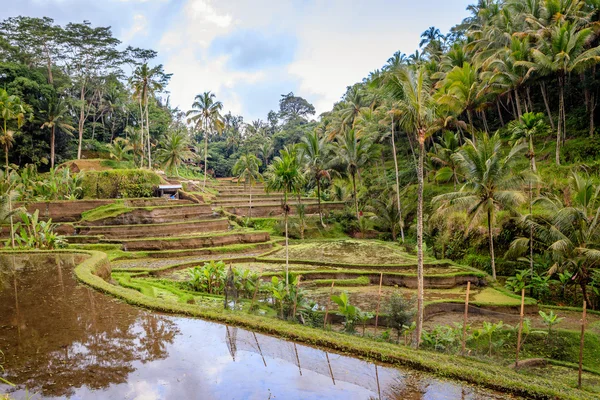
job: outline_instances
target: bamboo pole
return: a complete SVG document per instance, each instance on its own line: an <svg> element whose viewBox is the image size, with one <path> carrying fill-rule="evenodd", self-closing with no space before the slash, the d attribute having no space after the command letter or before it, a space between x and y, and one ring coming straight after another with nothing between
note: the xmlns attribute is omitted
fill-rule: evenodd
<svg viewBox="0 0 600 400"><path fill-rule="evenodd" d="M515 367L518 367L520 349L521 347L521 342L523 325L524 315L524 304L525 294L525 290L523 287L521 294L521 300L520 317L518 334L517 343L516 354Z"/></svg>
<svg viewBox="0 0 600 400"><path fill-rule="evenodd" d="M465 300L465 304L464 315L463 323L462 342L462 353L463 357L465 355L466 345L466 333L468 317L469 298L470 294L470 286L471 282L469 281L468 280L467 285Z"/></svg>
<svg viewBox="0 0 600 400"><path fill-rule="evenodd" d="M378 373L378 367L376 363L375 366L376 378L378 394L378 399L381 400L381 396L380 385Z"/></svg>
<svg viewBox="0 0 600 400"><path fill-rule="evenodd" d="M378 297L376 310L375 329L375 335L377 334L378 328L378 319L380 307L380 301L381 297L382 285L383 273L380 273L379 289L378 293Z"/></svg>
<svg viewBox="0 0 600 400"><path fill-rule="evenodd" d="M300 362L298 353L296 343L294 343L294 347L295 353L296 358L300 376L302 376L302 374Z"/></svg>
<svg viewBox="0 0 600 400"><path fill-rule="evenodd" d="M327 324L329 308L332 294L334 286L335 281L332 281L330 292L330 295L327 302L326 307L325 313L324 322L323 328L325 329Z"/></svg>
<svg viewBox="0 0 600 400"><path fill-rule="evenodd" d="M301 279L301 275L298 276L298 277L295 294L294 301L292 318L295 319L296 315L297 303L298 292L300 287Z"/></svg>
<svg viewBox="0 0 600 400"><path fill-rule="evenodd" d="M265 367L267 367L267 364L263 354L255 332L253 332L253 335L258 349Z"/></svg>
<svg viewBox="0 0 600 400"><path fill-rule="evenodd" d="M585 299L583 302L583 308L581 326L581 334L580 345L579 358L578 381L578 388L582 389L581 388L582 384L582 371L583 353L585 336L586 314L587 305Z"/></svg>

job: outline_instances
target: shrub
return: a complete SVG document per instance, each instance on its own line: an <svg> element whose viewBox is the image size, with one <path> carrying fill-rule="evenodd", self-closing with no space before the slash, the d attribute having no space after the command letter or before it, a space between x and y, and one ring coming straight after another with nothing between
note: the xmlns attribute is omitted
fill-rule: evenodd
<svg viewBox="0 0 600 400"><path fill-rule="evenodd" d="M137 169L116 170L98 171L89 171L84 174L82 185L84 197L89 198L127 198L152 197L155 190L161 181L160 177L152 171Z"/></svg>
<svg viewBox="0 0 600 400"><path fill-rule="evenodd" d="M402 331L409 327L412 319L415 313L415 302L414 298L406 299L400 294L394 293L389 300L385 307L385 310L388 315L388 327L396 330L397 334L397 341L398 343Z"/></svg>

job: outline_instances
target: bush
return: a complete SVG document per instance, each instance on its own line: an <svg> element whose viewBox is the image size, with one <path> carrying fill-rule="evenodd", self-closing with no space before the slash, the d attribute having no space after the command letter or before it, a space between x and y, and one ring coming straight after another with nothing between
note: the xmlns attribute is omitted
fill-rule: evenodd
<svg viewBox="0 0 600 400"><path fill-rule="evenodd" d="M573 163L597 160L600 156L600 137L595 137L591 138L587 137L585 138L581 138L569 140L567 141L562 149L562 154L566 163Z"/></svg>
<svg viewBox="0 0 600 400"><path fill-rule="evenodd" d="M85 172L82 183L84 197L101 199L110 198L129 198L152 197L155 190L161 181L160 177L155 173L151 171L138 169L116 169L118 170L96 171L91 171Z"/></svg>

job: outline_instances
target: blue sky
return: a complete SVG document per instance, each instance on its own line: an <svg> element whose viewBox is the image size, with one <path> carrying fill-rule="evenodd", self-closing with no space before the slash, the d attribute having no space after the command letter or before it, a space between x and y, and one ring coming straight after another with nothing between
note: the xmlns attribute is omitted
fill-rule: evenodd
<svg viewBox="0 0 600 400"><path fill-rule="evenodd" d="M466 7L475 0L362 0L104 0L0 0L0 18L19 15L52 17L59 24L89 20L94 25L111 26L116 37L127 44L159 51L158 62L164 64L166 71L174 74L169 88L171 103L187 111L195 94L210 90L215 92L225 109L244 116L247 122L259 118L265 120L269 110L277 108L280 95L292 92L306 98L315 105L318 114L328 110L344 94L346 87L360 80L371 71L381 67L397 49L410 54L418 47L420 34L433 24L444 32L468 15Z"/></svg>

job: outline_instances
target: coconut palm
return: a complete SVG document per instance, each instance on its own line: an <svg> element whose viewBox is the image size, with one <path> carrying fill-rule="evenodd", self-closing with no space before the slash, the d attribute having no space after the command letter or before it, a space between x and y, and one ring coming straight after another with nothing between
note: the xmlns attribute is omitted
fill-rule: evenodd
<svg viewBox="0 0 600 400"><path fill-rule="evenodd" d="M383 77L381 83L384 90L390 98L396 101L399 117L398 124L411 138L415 138L418 145L417 177L418 182L417 219L417 277L418 283L416 329L416 345L418 349L421 338L424 312L424 273L423 268L424 264L423 245L423 202L425 141L428 136L437 129L436 124L437 119L435 102L431 94L431 86L425 67L420 67L415 70L404 67L390 69Z"/></svg>
<svg viewBox="0 0 600 400"><path fill-rule="evenodd" d="M321 225L325 226L323 219L323 215L321 205L321 187L323 179L331 180L330 171L328 168L328 161L330 157L331 149L326 137L321 137L316 129L312 132L308 132L301 142L300 147L306 167L312 179L316 182L317 190L318 208Z"/></svg>
<svg viewBox="0 0 600 400"><path fill-rule="evenodd" d="M560 166L560 154L561 142L566 136L566 114L564 98L564 92L567 75L573 71L577 72L588 66L597 62L600 57L600 46L585 50L587 45L593 34L593 30L589 28L583 28L581 23L562 22L542 31L540 39L541 46L532 50L532 56L534 61L522 64L534 71L538 71L543 74L556 74L559 91L559 114L557 126L557 135L555 161Z"/></svg>
<svg viewBox="0 0 600 400"><path fill-rule="evenodd" d="M289 287L289 253L288 246L289 242L288 231L288 220L290 209L288 202L288 195L297 191L302 181L302 177L296 149L286 147L280 151L280 155L274 158L272 164L268 167L266 175L267 177L267 190L283 191L284 195L284 201L283 205L285 228L285 242L286 262L285 266L286 282L286 287Z"/></svg>
<svg viewBox="0 0 600 400"><path fill-rule="evenodd" d="M442 167L436 172L435 179L436 181L447 182L452 181L454 186L454 190L456 190L459 177L459 168L454 155L458 152L460 148L458 135L449 131L445 131L438 143L434 143L434 151L429 153L428 155L432 163Z"/></svg>
<svg viewBox="0 0 600 400"><path fill-rule="evenodd" d="M0 88L0 144L4 150L5 156L5 161L6 173L8 173L9 166L8 153L14 142L14 135L17 130L21 128L25 121L27 112L30 112L30 107L21 101L20 98L14 95L9 95L7 91Z"/></svg>
<svg viewBox="0 0 600 400"><path fill-rule="evenodd" d="M359 211L357 193L356 176L360 174L360 170L367 166L376 156L378 148L369 137L358 138L354 129L348 129L336 138L335 145L337 149L337 154L333 162L339 165L344 166L352 182L354 202L357 220L360 221L360 215Z"/></svg>
<svg viewBox="0 0 600 400"><path fill-rule="evenodd" d="M159 143L158 158L167 171L175 171L175 173L178 177L178 168L182 161L191 157L191 153L189 149L190 141L187 133L183 130L172 130L174 131L167 132Z"/></svg>
<svg viewBox="0 0 600 400"><path fill-rule="evenodd" d="M233 175L238 178L238 183L243 180L245 189L248 184L250 185L249 204L249 210L248 217L251 218L252 208L252 188L255 183L263 180L263 176L260 174L259 169L262 164L260 160L253 154L245 153L236 162L232 170Z"/></svg>
<svg viewBox="0 0 600 400"><path fill-rule="evenodd" d="M197 129L201 129L204 136L204 173L203 190L206 186L208 149L208 137L211 132L217 131L221 131L223 126L222 118L220 112L223 106L220 101L215 101L215 94L209 91L202 94L197 95L191 109L186 114L189 118L189 120L195 123Z"/></svg>
<svg viewBox="0 0 600 400"><path fill-rule="evenodd" d="M487 216L487 223L491 261L492 277L496 279L493 231L496 213L498 209L505 209L512 210L525 201L525 195L520 189L523 182L522 177L513 173L513 168L520 154L526 147L525 143L518 144L511 148L507 155L503 156L501 150L502 143L498 134L491 136L484 133L476 144L469 140L456 156L457 161L467 181L459 191L440 195L433 198L432 203L439 206L437 213L443 213L459 209L466 210L469 220L468 230Z"/></svg>
<svg viewBox="0 0 600 400"><path fill-rule="evenodd" d="M129 152L133 150L133 147L130 145L128 140L121 138L117 138L111 144L107 146L110 154L110 157L115 159L120 162L128 156Z"/></svg>
<svg viewBox="0 0 600 400"><path fill-rule="evenodd" d="M61 98L53 96L46 100L42 106L41 110L43 123L42 123L41 128L49 128L51 132L50 141L50 150L51 168L54 168L55 162L55 140L57 131L64 131L70 134L76 129L68 123L70 122L69 110L65 101Z"/></svg>
<svg viewBox="0 0 600 400"><path fill-rule="evenodd" d="M537 173L537 168L535 158L535 151L533 143L533 138L534 136L547 130L547 126L544 121L544 116L540 113L524 113L519 120L511 121L508 126L508 129L511 134L511 139L515 141L528 143L528 150L527 157L530 161L530 168L533 173Z"/></svg>
<svg viewBox="0 0 600 400"><path fill-rule="evenodd" d="M148 112L149 97L155 93L162 91L171 75L164 73L162 65L157 65L151 69L146 62L135 69L129 83L134 87L134 97L138 100L140 109L140 120L142 133L141 137L142 141L142 146L147 154L148 164L148 168L152 168L150 133L149 117ZM143 132L145 128L146 133ZM144 139L144 133L146 136Z"/></svg>

